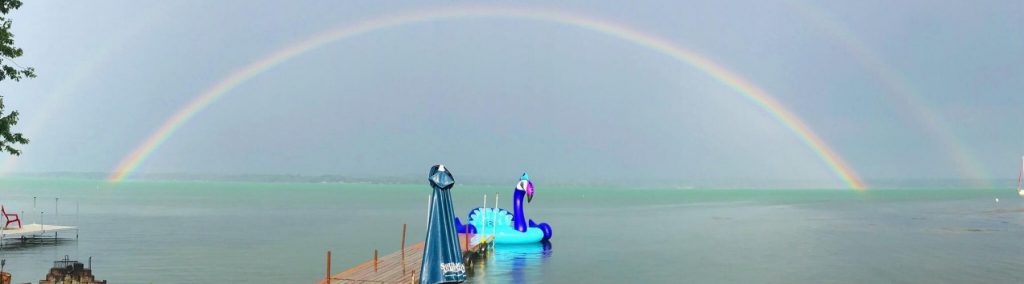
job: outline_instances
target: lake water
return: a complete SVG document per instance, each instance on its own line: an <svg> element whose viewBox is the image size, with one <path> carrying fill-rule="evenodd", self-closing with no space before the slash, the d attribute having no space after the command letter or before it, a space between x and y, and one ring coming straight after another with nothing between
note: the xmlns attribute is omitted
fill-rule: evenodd
<svg viewBox="0 0 1024 284"><path fill-rule="evenodd" d="M620 283L641 281L651 283L875 283L879 282L1024 283L1024 201L1011 189L880 189L861 192L835 189L715 190L546 186L539 182L533 202L526 205L526 217L552 225L554 233L550 246L500 247L471 279L472 283ZM133 181L111 186L101 181L73 179L9 178L0 180L0 202L11 212L23 212L22 221L80 225L78 241L26 246L5 246L0 253L16 283L39 281L46 274L53 261L66 256L84 261L91 256L95 275L112 283L312 283L325 275L325 251L333 251L333 269L336 273L372 258L374 247L386 254L399 250L403 222L409 225L409 243L422 241L429 185L266 183ZM501 207L510 208L513 182L506 186L457 185L453 191L456 213L461 216L483 203L483 194L501 193Z"/></svg>

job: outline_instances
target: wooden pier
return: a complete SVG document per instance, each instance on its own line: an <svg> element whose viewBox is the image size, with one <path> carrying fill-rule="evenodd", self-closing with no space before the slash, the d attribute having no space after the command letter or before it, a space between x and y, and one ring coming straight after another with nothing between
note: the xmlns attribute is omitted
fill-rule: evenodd
<svg viewBox="0 0 1024 284"><path fill-rule="evenodd" d="M421 267L424 243L419 242L394 253L378 258L375 251L374 258L356 266L337 274L330 275L330 252L328 252L328 267L327 276L316 283L321 284L375 283L416 283L418 279L418 271ZM459 234L460 242L463 246L463 260L466 265L467 270L474 266L470 264L480 256L485 256L489 246L490 241L478 242L467 245L468 241L475 239L473 235ZM487 239L493 240L493 237Z"/></svg>

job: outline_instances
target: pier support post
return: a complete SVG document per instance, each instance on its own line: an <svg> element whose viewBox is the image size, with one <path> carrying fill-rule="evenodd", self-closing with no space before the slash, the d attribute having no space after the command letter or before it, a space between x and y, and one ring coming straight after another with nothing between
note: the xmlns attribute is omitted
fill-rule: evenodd
<svg viewBox="0 0 1024 284"><path fill-rule="evenodd" d="M374 272L377 272L378 270L378 251L376 248L374 251Z"/></svg>
<svg viewBox="0 0 1024 284"><path fill-rule="evenodd" d="M331 272L331 252L329 249L326 253L326 275L325 280L326 284L330 284Z"/></svg>
<svg viewBox="0 0 1024 284"><path fill-rule="evenodd" d="M401 243L401 257L402 273L404 274L406 270L405 269L405 250L406 234L407 224L403 224L402 236Z"/></svg>
<svg viewBox="0 0 1024 284"><path fill-rule="evenodd" d="M401 260L404 266L405 260L405 246L406 238L407 224L403 224L402 236L401 243Z"/></svg>

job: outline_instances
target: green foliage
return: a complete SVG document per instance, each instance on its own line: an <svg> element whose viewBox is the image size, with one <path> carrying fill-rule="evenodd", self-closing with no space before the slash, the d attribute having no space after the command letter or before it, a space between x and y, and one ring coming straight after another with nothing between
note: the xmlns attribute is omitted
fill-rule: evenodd
<svg viewBox="0 0 1024 284"><path fill-rule="evenodd" d="M24 78L32 78L36 76L32 67L23 67L13 60L23 55L23 49L14 46L13 34L9 31L12 25L12 21L6 17L8 13L20 7L23 3L19 0L0 0L0 35L0 81L7 80L19 81ZM12 128L18 123L18 111L12 111L8 114L4 115L4 109L3 96L0 96L0 152L6 152L13 155L20 155L21 151L14 147L19 144L26 144L30 141L20 133L12 132Z"/></svg>

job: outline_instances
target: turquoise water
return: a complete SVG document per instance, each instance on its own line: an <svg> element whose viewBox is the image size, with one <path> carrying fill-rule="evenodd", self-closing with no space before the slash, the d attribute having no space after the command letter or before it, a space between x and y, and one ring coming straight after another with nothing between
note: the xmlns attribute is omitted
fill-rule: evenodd
<svg viewBox="0 0 1024 284"><path fill-rule="evenodd" d="M555 232L549 251L540 246L502 247L470 279L475 283L619 283L639 280L656 283L698 282L735 283L839 283L890 282L1021 283L1024 275L1024 201L1012 190L947 189L811 190L688 190L643 188L550 187L538 184L535 199L526 205L526 217L551 224ZM430 191L426 183L416 185L127 181L114 187L94 180L22 178L0 181L0 201L9 211L23 212L26 223L36 222L42 212L43 221L82 226L78 242L6 247L0 252L16 282L38 282L56 259L66 255L83 260L91 256L96 275L113 283L209 283L239 281L262 283L311 283L324 276L325 251L333 250L333 271L338 272L372 258L374 247L386 254L398 250L403 222L408 224L410 243L420 241L424 234L426 199ZM501 187L457 185L453 192L457 214L463 215L472 207L481 206L483 194L501 193L501 207L510 207L512 184Z"/></svg>

